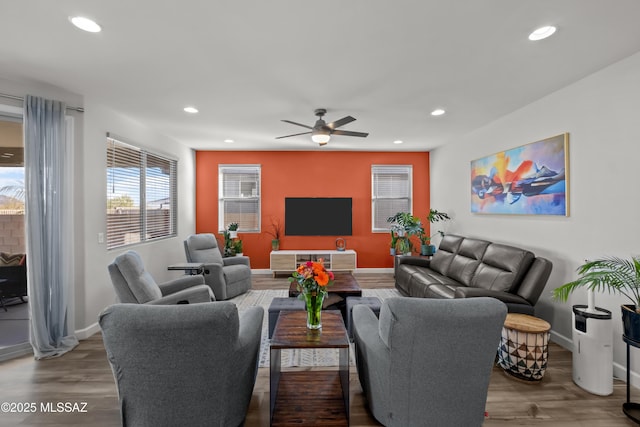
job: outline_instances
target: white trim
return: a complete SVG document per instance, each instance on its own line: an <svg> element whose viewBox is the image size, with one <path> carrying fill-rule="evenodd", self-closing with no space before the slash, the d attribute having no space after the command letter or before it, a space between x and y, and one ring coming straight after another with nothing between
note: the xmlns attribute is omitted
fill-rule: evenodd
<svg viewBox="0 0 640 427"><path fill-rule="evenodd" d="M76 329L75 334L78 340L85 340L89 338L100 331L100 329L99 324L96 322L83 329L77 330Z"/></svg>
<svg viewBox="0 0 640 427"><path fill-rule="evenodd" d="M14 345L0 350L0 362L2 362L29 354L33 354L33 348L29 342Z"/></svg>

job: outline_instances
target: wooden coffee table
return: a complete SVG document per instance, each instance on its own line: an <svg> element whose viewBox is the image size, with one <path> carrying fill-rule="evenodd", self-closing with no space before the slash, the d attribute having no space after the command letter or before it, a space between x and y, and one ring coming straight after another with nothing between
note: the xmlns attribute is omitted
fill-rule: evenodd
<svg viewBox="0 0 640 427"><path fill-rule="evenodd" d="M270 413L272 426L293 425L311 426L312 425L349 426L349 342L343 320L338 311L322 311L322 330L309 330L306 326L306 311L282 311L278 318L270 345ZM338 370L311 370L281 371L281 349L339 349L339 363Z"/></svg>

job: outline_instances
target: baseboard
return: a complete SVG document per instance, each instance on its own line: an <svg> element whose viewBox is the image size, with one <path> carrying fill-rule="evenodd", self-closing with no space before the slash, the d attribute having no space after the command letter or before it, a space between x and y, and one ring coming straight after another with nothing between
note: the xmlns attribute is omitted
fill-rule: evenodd
<svg viewBox="0 0 640 427"><path fill-rule="evenodd" d="M357 268L353 273L372 274L389 274L394 272L394 268ZM251 272L255 275L272 275L273 272L269 269L252 269Z"/></svg>
<svg viewBox="0 0 640 427"><path fill-rule="evenodd" d="M78 340L83 340L87 339L96 333L100 331L100 328L97 322L92 324L85 328L78 330L75 331L75 335Z"/></svg>
<svg viewBox="0 0 640 427"><path fill-rule="evenodd" d="M0 350L0 362L16 358L24 355L33 354L33 349L30 342L20 344L1 349Z"/></svg>
<svg viewBox="0 0 640 427"><path fill-rule="evenodd" d="M573 341L567 337L556 332L552 330L550 333L550 340L555 343L559 345L565 349L571 352L573 351Z"/></svg>
<svg viewBox="0 0 640 427"><path fill-rule="evenodd" d="M357 268L354 272L354 273L369 274L386 274L393 273L395 269L391 268Z"/></svg>

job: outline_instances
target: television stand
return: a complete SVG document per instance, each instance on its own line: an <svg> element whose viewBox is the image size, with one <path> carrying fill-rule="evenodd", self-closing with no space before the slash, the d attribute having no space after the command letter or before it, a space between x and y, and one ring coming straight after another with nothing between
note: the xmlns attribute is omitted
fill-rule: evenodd
<svg viewBox="0 0 640 427"><path fill-rule="evenodd" d="M341 271L346 272L352 272L356 269L357 263L357 253L353 250L346 250L342 251L332 250L312 250L303 249L299 250L285 250L271 251L270 256L270 268L274 278L277 273L290 273L296 270L299 265L308 261L316 261L322 258L326 269L335 272Z"/></svg>

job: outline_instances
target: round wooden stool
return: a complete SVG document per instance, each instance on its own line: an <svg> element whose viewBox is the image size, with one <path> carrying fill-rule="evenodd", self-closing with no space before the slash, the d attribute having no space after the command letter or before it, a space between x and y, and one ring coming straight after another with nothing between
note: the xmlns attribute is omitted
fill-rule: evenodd
<svg viewBox="0 0 640 427"><path fill-rule="evenodd" d="M528 381L540 381L543 377L547 366L550 323L530 315L515 313L509 313L506 318L498 351L498 365L508 373L520 379Z"/></svg>

